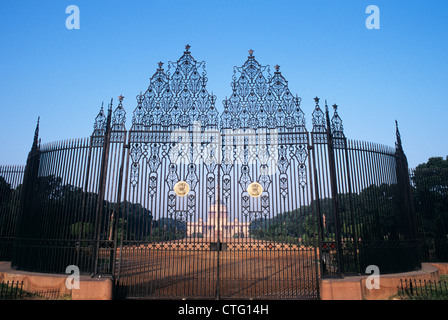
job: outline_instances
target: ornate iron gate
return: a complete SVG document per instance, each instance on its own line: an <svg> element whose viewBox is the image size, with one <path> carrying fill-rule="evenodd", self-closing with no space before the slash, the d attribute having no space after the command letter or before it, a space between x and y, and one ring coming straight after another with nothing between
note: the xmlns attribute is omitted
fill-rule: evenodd
<svg viewBox="0 0 448 320"><path fill-rule="evenodd" d="M260 65L250 50L247 61L240 67L235 67L230 96L223 101L224 109L220 115L215 106L216 97L207 91L205 65L194 60L187 46L181 58L164 69L161 62L145 93L138 95L130 129L126 129L126 115L122 95L115 110L109 105L107 116L102 107L95 121L93 134L90 138L41 145L38 138L39 122L23 175L20 198L10 197L13 188L4 172L0 214L3 221L17 221L17 227L10 222L0 233L10 239L14 227L14 240L4 245L15 269L40 272L64 273L67 266L76 265L84 275L114 277L118 297L139 298L253 298L276 299L319 298L319 280L323 277L366 274L369 265L378 265L382 274L409 271L420 267L420 258L407 164L397 126L396 149L346 139L336 105L331 120L326 101L324 113L316 97L312 120L312 132L307 131L300 98L292 94L277 65L272 76L269 66Z"/></svg>
<svg viewBox="0 0 448 320"><path fill-rule="evenodd" d="M160 63L147 91L137 97L138 105L135 109L127 147L126 170L123 188L124 201L142 206L139 214L127 206L127 211L121 213L117 228L119 241L117 278L119 293L128 297L181 298L318 298L319 262L318 254L317 217L312 209L312 185L310 178L309 138L299 98L292 95L277 65L273 77L269 72L269 67L260 65L251 52L246 63L234 71L231 97L224 101L224 111L220 117L215 106L215 97L207 91L204 64L193 59L187 46L183 56L175 63L169 63L167 72ZM112 118L123 119L121 104ZM295 226L294 234L287 232Z"/></svg>

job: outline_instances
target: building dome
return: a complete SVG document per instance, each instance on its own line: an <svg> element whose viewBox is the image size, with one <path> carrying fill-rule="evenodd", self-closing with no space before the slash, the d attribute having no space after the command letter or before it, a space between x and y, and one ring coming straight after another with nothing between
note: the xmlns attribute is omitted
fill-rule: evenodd
<svg viewBox="0 0 448 320"><path fill-rule="evenodd" d="M218 211L220 215L220 222L223 222L228 221L228 213L226 205L221 201L219 201L219 205L218 206L218 201L214 201L210 206L209 210L208 211L208 216L207 220L213 223L214 222L218 220Z"/></svg>

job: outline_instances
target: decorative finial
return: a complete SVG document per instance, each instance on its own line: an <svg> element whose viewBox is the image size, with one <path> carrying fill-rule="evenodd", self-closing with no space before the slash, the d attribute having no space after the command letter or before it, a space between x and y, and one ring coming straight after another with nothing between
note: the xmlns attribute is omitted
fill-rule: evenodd
<svg viewBox="0 0 448 320"><path fill-rule="evenodd" d="M402 151L403 150L402 147L401 135L398 127L398 122L399 121L395 120L396 128L396 139L397 137L396 146L397 149Z"/></svg>
<svg viewBox="0 0 448 320"><path fill-rule="evenodd" d="M35 132L37 135L39 131L40 120L40 116L38 116L38 118Z"/></svg>
<svg viewBox="0 0 448 320"><path fill-rule="evenodd" d="M333 132L334 137L344 137L344 130L342 122L342 120L338 114L337 112L338 106L337 104L333 104L334 113L332 118L331 121L331 128Z"/></svg>
<svg viewBox="0 0 448 320"><path fill-rule="evenodd" d="M316 105L319 104L320 99L317 97L314 98L314 99L316 103Z"/></svg>
<svg viewBox="0 0 448 320"><path fill-rule="evenodd" d="M121 102L123 101L125 97L122 95L121 94L118 98L120 103Z"/></svg>
<svg viewBox="0 0 448 320"><path fill-rule="evenodd" d="M276 70L277 71L279 71L280 67L278 64L274 67Z"/></svg>
<svg viewBox="0 0 448 320"><path fill-rule="evenodd" d="M189 49L192 47L188 44L185 46L186 52L189 52Z"/></svg>
<svg viewBox="0 0 448 320"><path fill-rule="evenodd" d="M141 90L140 93L136 98L137 98L138 106L139 107L141 108L141 105L144 99L142 92Z"/></svg>
<svg viewBox="0 0 448 320"><path fill-rule="evenodd" d="M159 69L162 69L164 63L163 62L160 62L158 63Z"/></svg>
<svg viewBox="0 0 448 320"><path fill-rule="evenodd" d="M37 150L39 143L39 129L40 117L39 115L36 127L35 132L33 143L32 150Z"/></svg>
<svg viewBox="0 0 448 320"><path fill-rule="evenodd" d="M395 120L396 128L396 134L398 142L402 143L401 142L401 136L398 126L398 122L399 121Z"/></svg>
<svg viewBox="0 0 448 320"><path fill-rule="evenodd" d="M249 55L252 56L253 56L254 50L250 49L249 51Z"/></svg>

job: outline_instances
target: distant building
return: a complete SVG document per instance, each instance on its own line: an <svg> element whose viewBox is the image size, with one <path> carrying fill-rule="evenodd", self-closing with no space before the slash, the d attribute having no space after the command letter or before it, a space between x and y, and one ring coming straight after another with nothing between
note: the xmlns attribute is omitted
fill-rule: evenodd
<svg viewBox="0 0 448 320"><path fill-rule="evenodd" d="M226 205L220 200L219 211L220 216L218 220L218 203L216 200L209 208L206 221L201 218L199 218L197 222L191 222L187 223L187 237L193 237L216 238L219 236L223 240L227 239L229 240L237 238L247 238L249 235L249 222L240 222L236 217L234 221L229 221L227 209Z"/></svg>

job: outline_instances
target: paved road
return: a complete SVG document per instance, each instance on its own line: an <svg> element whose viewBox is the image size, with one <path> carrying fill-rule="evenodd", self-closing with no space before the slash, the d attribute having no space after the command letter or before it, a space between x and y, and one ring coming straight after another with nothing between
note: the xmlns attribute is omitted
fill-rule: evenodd
<svg viewBox="0 0 448 320"><path fill-rule="evenodd" d="M263 298L267 299L296 298L317 298L317 273L313 248L300 248L283 250L271 249L247 250L243 249L217 252L208 250L184 249L175 249L171 247L167 249L141 246L124 248L121 258L120 275L120 289L129 297L168 298L215 298L218 285L221 298Z"/></svg>

